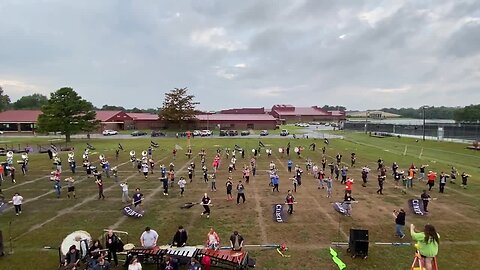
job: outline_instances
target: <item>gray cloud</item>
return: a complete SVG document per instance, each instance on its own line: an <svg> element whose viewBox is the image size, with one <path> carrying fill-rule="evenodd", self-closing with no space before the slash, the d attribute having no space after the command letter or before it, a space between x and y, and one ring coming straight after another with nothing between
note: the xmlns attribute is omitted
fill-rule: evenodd
<svg viewBox="0 0 480 270"><path fill-rule="evenodd" d="M479 40L480 34L480 10L478 1L372 1L362 0L350 2L326 0L278 1L145 1L141 3L115 0L67 2L63 1L5 0L0 2L2 21L0 25L0 38L2 45L0 52L0 84L13 99L34 92L47 93L66 85L71 86L96 105L115 104L130 107L161 107L164 93L175 87L188 87L201 103L200 108L207 109L248 106L270 106L276 103L303 105L341 104L351 109L431 105L466 105L480 100Z"/></svg>

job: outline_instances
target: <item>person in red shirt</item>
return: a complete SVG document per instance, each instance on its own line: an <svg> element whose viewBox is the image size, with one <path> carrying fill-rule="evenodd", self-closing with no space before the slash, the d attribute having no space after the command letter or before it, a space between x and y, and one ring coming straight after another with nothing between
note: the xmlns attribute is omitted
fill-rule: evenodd
<svg viewBox="0 0 480 270"><path fill-rule="evenodd" d="M436 172L430 171L429 172L427 176L427 185L429 186L429 190L430 192L435 183L436 177L437 176Z"/></svg>
<svg viewBox="0 0 480 270"><path fill-rule="evenodd" d="M348 178L345 183L345 194L350 194L351 196L352 192L352 191L354 179L350 178Z"/></svg>

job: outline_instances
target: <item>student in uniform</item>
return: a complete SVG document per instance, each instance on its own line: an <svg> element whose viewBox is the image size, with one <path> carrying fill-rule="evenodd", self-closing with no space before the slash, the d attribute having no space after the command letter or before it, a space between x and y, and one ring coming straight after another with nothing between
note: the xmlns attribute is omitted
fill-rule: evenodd
<svg viewBox="0 0 480 270"><path fill-rule="evenodd" d="M423 210L428 213L428 206L430 199L431 201L431 197L427 192L427 190L423 190L423 194L422 192L421 197L423 204L424 208Z"/></svg>
<svg viewBox="0 0 480 270"><path fill-rule="evenodd" d="M462 186L465 190L467 187L467 182L469 177L470 177L472 176L466 173L464 171L461 176L462 180L461 188Z"/></svg>
<svg viewBox="0 0 480 270"><path fill-rule="evenodd" d="M290 214L293 214L293 204L295 203L295 199L293 195L292 194L291 190L288 190L287 195L285 200L285 204L289 205L288 206L288 211L286 211Z"/></svg>
<svg viewBox="0 0 480 270"><path fill-rule="evenodd" d="M202 216L206 214L206 217L209 218L210 216L211 211L210 210L211 199L208 197L207 193L204 193L204 195L201 200L201 203L204 209L204 210L201 215Z"/></svg>
<svg viewBox="0 0 480 270"><path fill-rule="evenodd" d="M444 190L447 182L447 178L449 178L449 176L443 172L441 172L439 179L439 193L444 193Z"/></svg>
<svg viewBox="0 0 480 270"><path fill-rule="evenodd" d="M243 184L241 180L240 180L236 187L237 191L237 205L241 204L240 203L240 198L242 198L244 204L245 202L245 189Z"/></svg>
<svg viewBox="0 0 480 270"><path fill-rule="evenodd" d="M227 200L227 201L232 200L233 200L232 191L233 187L233 183L231 182L232 178L233 177L228 177L228 179L226 183Z"/></svg>
<svg viewBox="0 0 480 270"><path fill-rule="evenodd" d="M183 198L184 194L185 186L187 182L186 181L183 177L180 177L180 178L177 184L179 185L180 189L180 196L182 196Z"/></svg>
<svg viewBox="0 0 480 270"><path fill-rule="evenodd" d="M435 183L436 177L436 173L432 171L429 171L429 172L427 176L427 180L428 178L427 185L429 186L429 190L430 192L433 187Z"/></svg>

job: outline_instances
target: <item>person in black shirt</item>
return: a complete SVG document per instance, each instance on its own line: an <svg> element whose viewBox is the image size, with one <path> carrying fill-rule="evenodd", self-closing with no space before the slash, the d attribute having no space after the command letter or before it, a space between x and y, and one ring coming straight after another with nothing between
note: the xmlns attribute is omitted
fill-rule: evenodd
<svg viewBox="0 0 480 270"><path fill-rule="evenodd" d="M208 219L210 216L210 207L211 200L208 196L207 193L205 193L201 201L202 206L204 207L204 210L201 215L203 215L202 216L206 214Z"/></svg>
<svg viewBox="0 0 480 270"><path fill-rule="evenodd" d="M117 253L119 241L118 236L110 229L107 234L106 237L106 248L109 250L107 258L109 263L111 262L112 256L114 260L116 266L118 266L118 262Z"/></svg>
<svg viewBox="0 0 480 270"><path fill-rule="evenodd" d="M140 192L140 188L136 188L135 192L132 198L132 203L136 208L137 206L141 207L142 202L143 198L143 194Z"/></svg>
<svg viewBox="0 0 480 270"><path fill-rule="evenodd" d="M467 187L468 176L469 177L470 177L472 176L466 173L464 171L461 176L462 180L461 188L462 186L465 190Z"/></svg>
<svg viewBox="0 0 480 270"><path fill-rule="evenodd" d="M238 232L239 231L234 231L230 238L230 242L232 250L235 251L239 251L242 249L243 245L244 239Z"/></svg>
<svg viewBox="0 0 480 270"><path fill-rule="evenodd" d="M355 167L356 158L356 154L355 153L351 153L351 167Z"/></svg>
<svg viewBox="0 0 480 270"><path fill-rule="evenodd" d="M106 261L105 260L103 257L100 257L97 264L93 268L93 270L108 270L112 269L110 267L110 263Z"/></svg>
<svg viewBox="0 0 480 270"><path fill-rule="evenodd" d="M102 255L100 250L104 249L103 248L99 240L95 240L92 245L89 249L88 253L90 257L91 265L94 266L97 264L97 261L101 256Z"/></svg>
<svg viewBox="0 0 480 270"><path fill-rule="evenodd" d="M377 194L383 195L383 187L385 179L385 176L379 175L378 175L378 183L379 189L377 190Z"/></svg>
<svg viewBox="0 0 480 270"><path fill-rule="evenodd" d="M188 238L188 236L186 230L182 227L184 226L179 226L177 231L173 238L172 245L172 246L181 247L185 246Z"/></svg>
<svg viewBox="0 0 480 270"><path fill-rule="evenodd" d="M80 257L80 253L78 249L76 249L76 245L72 245L69 249L68 253L65 255L65 259L64 266L69 267L78 266L79 263L81 258Z"/></svg>
<svg viewBox="0 0 480 270"><path fill-rule="evenodd" d="M403 239L405 236L404 232L403 234L403 229L405 225L405 221L406 215L405 211L402 209L397 210L399 211L395 210L393 212L393 216L395 217L396 231L396 236L397 236Z"/></svg>
<svg viewBox="0 0 480 270"><path fill-rule="evenodd" d="M337 153L336 158L337 164L340 164L341 163L342 155L339 153Z"/></svg>
<svg viewBox="0 0 480 270"><path fill-rule="evenodd" d="M428 212L427 207L428 209L428 204L431 199L431 197L427 192L427 190L423 190L423 193L421 194L421 198L423 202L424 210L426 212Z"/></svg>
<svg viewBox="0 0 480 270"><path fill-rule="evenodd" d="M233 187L233 183L231 182L232 178L230 177L229 177L226 183L227 200L227 201L229 200L233 200L232 191Z"/></svg>

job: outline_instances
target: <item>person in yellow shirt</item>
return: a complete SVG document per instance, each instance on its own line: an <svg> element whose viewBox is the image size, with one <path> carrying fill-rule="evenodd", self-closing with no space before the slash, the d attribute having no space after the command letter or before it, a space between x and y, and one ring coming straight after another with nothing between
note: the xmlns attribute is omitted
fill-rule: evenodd
<svg viewBox="0 0 480 270"><path fill-rule="evenodd" d="M417 241L416 245L419 252L422 258L422 265L425 265L426 270L432 270L432 263L433 259L438 253L439 240L440 236L436 231L435 226L428 224L426 224L423 232L415 232L415 228L414 224L411 224L410 229L411 236L413 240Z"/></svg>

